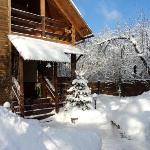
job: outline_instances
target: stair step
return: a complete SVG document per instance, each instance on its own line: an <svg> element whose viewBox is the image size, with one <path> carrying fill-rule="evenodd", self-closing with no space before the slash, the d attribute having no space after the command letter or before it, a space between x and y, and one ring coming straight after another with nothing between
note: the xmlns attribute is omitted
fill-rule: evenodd
<svg viewBox="0 0 150 150"><path fill-rule="evenodd" d="M42 104L38 104L26 105L24 106L25 110L28 110L26 111L30 110L39 109L50 108L54 108L54 105L49 103L40 103Z"/></svg>
<svg viewBox="0 0 150 150"><path fill-rule="evenodd" d="M40 120L45 119L49 117L55 115L51 112L55 109L56 105L55 104L51 99L52 98L40 98L36 99L27 99L26 98L24 107L25 109L25 113L24 111L25 118L32 119L36 119ZM18 103L17 101L13 101L14 107L14 112L16 112L16 114L20 115ZM59 102L58 106L61 107L63 107L65 102L63 101L64 102Z"/></svg>
<svg viewBox="0 0 150 150"><path fill-rule="evenodd" d="M49 113L45 114L37 115L29 116L25 116L26 119L35 119L42 120L52 116L56 114L53 113Z"/></svg>
<svg viewBox="0 0 150 150"><path fill-rule="evenodd" d="M30 99L26 99L25 101L25 105L39 104L44 103L52 103L52 100L49 96L48 98L44 98Z"/></svg>
<svg viewBox="0 0 150 150"><path fill-rule="evenodd" d="M38 109L26 111L24 112L25 116L29 116L36 115L49 113L55 109L53 108L46 108L42 109Z"/></svg>

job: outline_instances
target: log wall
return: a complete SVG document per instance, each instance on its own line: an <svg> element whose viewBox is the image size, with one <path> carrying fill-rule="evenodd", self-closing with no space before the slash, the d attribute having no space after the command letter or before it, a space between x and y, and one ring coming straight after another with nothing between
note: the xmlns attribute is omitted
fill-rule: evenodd
<svg viewBox="0 0 150 150"><path fill-rule="evenodd" d="M9 25L10 27L9 20L9 5L10 1L8 0L0 0L0 105L4 103L7 99L8 102L10 95L10 66L10 57L9 42L7 36L9 32Z"/></svg>

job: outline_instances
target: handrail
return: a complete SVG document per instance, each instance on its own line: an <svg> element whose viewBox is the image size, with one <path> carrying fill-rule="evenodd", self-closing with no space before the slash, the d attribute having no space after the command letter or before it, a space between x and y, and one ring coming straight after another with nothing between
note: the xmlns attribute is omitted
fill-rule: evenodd
<svg viewBox="0 0 150 150"><path fill-rule="evenodd" d="M54 93L52 91L48 86L49 85L45 85L45 86L48 90L50 95L51 95L52 99L55 100L55 98L56 98Z"/></svg>
<svg viewBox="0 0 150 150"><path fill-rule="evenodd" d="M56 100L56 95L54 86L53 86L47 77L44 77L44 82L45 80L44 84L45 82L45 87L46 87L49 93L54 101Z"/></svg>
<svg viewBox="0 0 150 150"><path fill-rule="evenodd" d="M46 76L44 78L46 84L46 88L47 88L55 104L55 110L57 114L59 111L59 104L57 92L57 88L56 90L54 87Z"/></svg>
<svg viewBox="0 0 150 150"><path fill-rule="evenodd" d="M20 87L19 83L15 77L12 77L12 81L13 85L16 89L17 90L17 94L20 95Z"/></svg>
<svg viewBox="0 0 150 150"><path fill-rule="evenodd" d="M50 81L45 75L44 78L46 82L53 91L55 92L55 88Z"/></svg>
<svg viewBox="0 0 150 150"><path fill-rule="evenodd" d="M21 93L20 92L20 86L18 82L15 77L12 77L12 83L13 83L12 87L12 91L14 95L17 100L18 104L20 103L20 99L19 98ZM15 111L13 102L12 105L12 111Z"/></svg>
<svg viewBox="0 0 150 150"><path fill-rule="evenodd" d="M12 90L14 94L17 99L18 103L19 101L19 97L16 92L13 86L12 85Z"/></svg>

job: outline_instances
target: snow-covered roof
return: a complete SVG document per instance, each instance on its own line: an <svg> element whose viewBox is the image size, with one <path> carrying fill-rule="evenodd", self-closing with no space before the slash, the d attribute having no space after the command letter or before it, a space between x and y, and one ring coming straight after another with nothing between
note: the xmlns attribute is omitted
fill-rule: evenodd
<svg viewBox="0 0 150 150"><path fill-rule="evenodd" d="M60 45L62 48L64 53L73 54L80 54L78 55L84 54L83 51L76 47L71 45L65 44L60 44Z"/></svg>
<svg viewBox="0 0 150 150"><path fill-rule="evenodd" d="M84 16L83 15L77 6L74 2L73 0L70 0L71 3L76 10L83 20L84 20ZM92 31L87 22L84 21L91 31ZM93 35L93 33L92 33L88 35L87 36ZM86 37L86 36L85 36L85 37Z"/></svg>
<svg viewBox="0 0 150 150"><path fill-rule="evenodd" d="M65 53L81 54L82 52L78 49L70 45L57 43L44 40L32 38L30 37L21 36L17 35L11 35L13 34L9 35L8 36L9 40L10 40L20 54L23 58L25 60L29 60L46 61L63 62L70 62L70 60L68 56Z"/></svg>

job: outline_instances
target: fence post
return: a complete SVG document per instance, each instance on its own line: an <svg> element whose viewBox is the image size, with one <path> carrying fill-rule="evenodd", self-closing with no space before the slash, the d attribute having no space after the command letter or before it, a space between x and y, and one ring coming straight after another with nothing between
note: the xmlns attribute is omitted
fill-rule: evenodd
<svg viewBox="0 0 150 150"><path fill-rule="evenodd" d="M97 87L98 89L97 94L100 94L100 81L97 82Z"/></svg>

